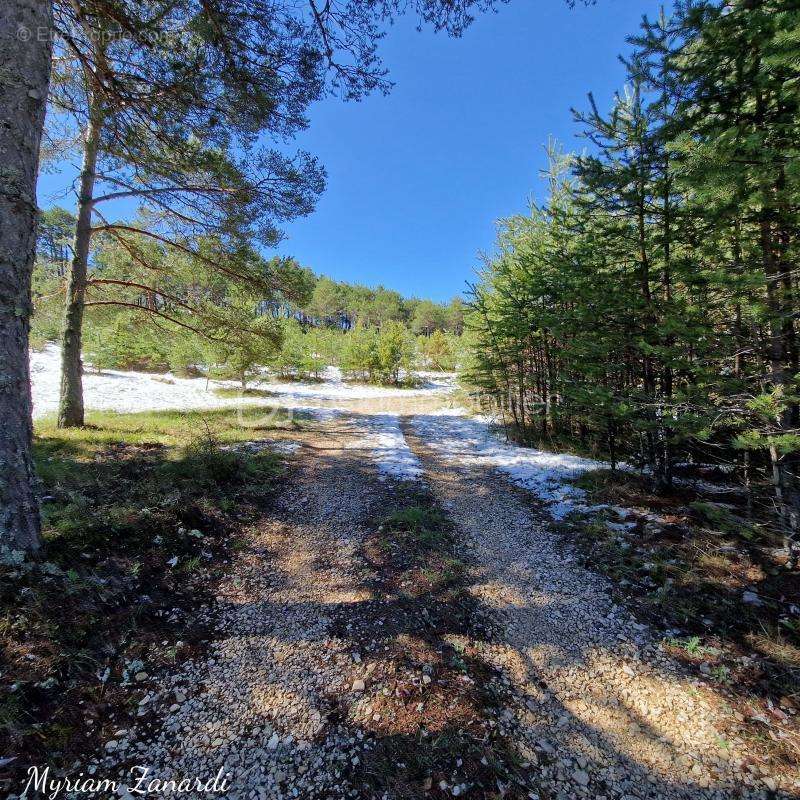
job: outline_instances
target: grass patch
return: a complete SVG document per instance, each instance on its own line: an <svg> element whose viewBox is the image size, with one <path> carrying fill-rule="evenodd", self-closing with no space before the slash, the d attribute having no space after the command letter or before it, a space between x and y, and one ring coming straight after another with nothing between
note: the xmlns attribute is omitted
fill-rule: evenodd
<svg viewBox="0 0 800 800"><path fill-rule="evenodd" d="M376 533L365 542L365 556L376 574L372 590L380 600L369 613L374 613L382 635L370 662L370 675L364 696L343 711L360 729L368 729L375 742L355 769L355 782L368 787L370 796L389 796L410 800L424 796L447 797L467 792L478 797L494 797L502 784L505 798L529 797L522 789L528 780L509 734L496 724L502 689L496 675L480 657L478 641L486 634L488 622L467 587L468 567L458 556L458 542L450 522L426 490L414 489L393 501L396 505L375 522ZM379 686L392 687L393 691L380 691Z"/></svg>
<svg viewBox="0 0 800 800"><path fill-rule="evenodd" d="M0 650L3 662L0 684L0 755L17 754L17 761L0 770L0 780L20 777L31 763L62 768L125 722L128 712L124 687L132 663L141 662L148 673L189 654L206 633L174 624L186 610L212 599L218 560L243 520L254 517L270 500L282 472L279 457L267 449L249 453L224 449L225 445L257 438L241 420L254 420L264 409L251 410L242 417L225 409L202 412L89 413L86 428L61 430L46 422L36 427L35 451L42 496L43 548L39 561L0 565Z"/></svg>
<svg viewBox="0 0 800 800"><path fill-rule="evenodd" d="M749 541L756 541L764 539L769 534L766 526L757 524L746 520L733 512L730 508L722 504L705 501L694 501L689 504L689 508L693 511L698 522L710 531L744 538Z"/></svg>
<svg viewBox="0 0 800 800"><path fill-rule="evenodd" d="M382 527L392 534L400 534L418 547L433 549L441 548L447 542L447 526L446 519L436 508L426 505L413 505L398 510L389 515L384 521Z"/></svg>
<svg viewBox="0 0 800 800"><path fill-rule="evenodd" d="M58 429L53 418L46 418L36 424L37 446L40 455L44 447L65 448L72 445L77 453L89 454L107 443L139 445L160 444L174 446L185 446L206 438L220 444L228 444L260 438L251 435L253 430L275 430L287 426L296 415L289 409L251 405L238 408L224 408L188 411L172 410L120 414L113 412L91 411L86 415L87 425L83 428Z"/></svg>

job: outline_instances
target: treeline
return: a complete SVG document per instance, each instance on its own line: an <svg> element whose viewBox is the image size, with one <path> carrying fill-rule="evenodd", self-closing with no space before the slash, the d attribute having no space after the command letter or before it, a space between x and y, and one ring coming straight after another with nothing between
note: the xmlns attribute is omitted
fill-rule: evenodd
<svg viewBox="0 0 800 800"><path fill-rule="evenodd" d="M786 0L679 3L673 16L644 21L627 60L627 86L604 115L589 95L588 109L574 114L589 145L584 153L566 157L550 146L549 201L503 223L496 253L485 265L468 322L473 345L468 377L486 399L502 411L511 432L523 442L562 438L578 441L615 461L623 459L648 468L658 488L671 485L676 463L691 457L734 466L750 490L770 481L769 498L789 539L791 564L797 561L798 489L798 403L797 280L800 186L800 9Z"/></svg>
<svg viewBox="0 0 800 800"><path fill-rule="evenodd" d="M404 297L399 292L380 286L374 288L318 276L309 268L301 268L291 259L283 262L294 265L288 292L275 282L268 296L258 301L260 313L293 318L305 325L340 328L347 331L359 324L365 327L380 327L389 321L402 322L416 335L430 336L435 330L460 335L463 330L465 307L460 297L455 297L448 303L439 303L426 299ZM41 213L38 231L36 273L34 279L34 293L36 298L46 298L59 290L68 271L73 254L72 247L76 217L68 210L55 205ZM115 271L109 256L115 245L121 245L127 256L123 271L137 270L143 279L151 266L141 257L147 245L140 237L130 232L126 239L107 237L99 242L97 256L93 259L91 279ZM48 327L36 319L34 333L38 336L54 337L53 326ZM168 244L149 248L149 252L158 251L162 263L167 254ZM45 303L36 309L40 319L46 314ZM172 262L158 265L162 272L172 266ZM136 226L146 226L146 221L136 220ZM168 304L167 298L161 297L159 301Z"/></svg>
<svg viewBox="0 0 800 800"><path fill-rule="evenodd" d="M240 380L243 385L266 366L282 377L319 378L327 365L339 366L352 378L383 383L408 382L414 369L454 370L465 309L459 297L446 304L403 296L382 286L375 289L319 277L290 258L266 259L249 246L222 252L213 238L198 238L189 253L129 231L125 236L98 236L88 273L84 305L87 311L82 338L85 357L98 368L169 370L181 375L203 374ZM70 236L76 220L69 211L56 207L43 213L39 230L38 255L34 278L33 343L39 346L62 336L66 277L72 255ZM137 219L132 227L143 230L148 220Z"/></svg>
<svg viewBox="0 0 800 800"><path fill-rule="evenodd" d="M364 327L380 327L388 322L399 322L404 324L416 335L430 336L435 330L460 335L463 329L464 305L461 299L455 296L448 304L437 303L427 299L405 298L397 292L380 286L375 289L361 285L334 281L326 277L318 277L311 298L302 310L318 324L339 324L347 330L360 324Z"/></svg>

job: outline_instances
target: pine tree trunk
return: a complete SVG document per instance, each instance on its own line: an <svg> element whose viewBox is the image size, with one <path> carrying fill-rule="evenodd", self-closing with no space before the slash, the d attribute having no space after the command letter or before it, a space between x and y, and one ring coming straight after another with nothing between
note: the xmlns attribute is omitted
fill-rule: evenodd
<svg viewBox="0 0 800 800"><path fill-rule="evenodd" d="M770 212L767 195L760 223L760 239L767 294L767 304L770 312L768 348L772 386L788 395L791 391L791 384L797 360L793 318L794 313L792 292L782 285L782 270L791 268L775 259L779 241L769 217ZM796 458L794 453L783 455L772 445L770 452L773 485L790 569L796 569L800 560L800 494L797 490L794 472ZM796 423L796 405L791 403L778 417L778 433L792 432Z"/></svg>
<svg viewBox="0 0 800 800"><path fill-rule="evenodd" d="M31 310L31 278L35 252L37 211L36 180L50 71L52 10L49 3L38 0L5 0L0 5L0 195L0 421L0 546L29 551L39 548L40 519L34 488L34 471L32 455L32 409L29 370L29 329Z"/></svg>
<svg viewBox="0 0 800 800"><path fill-rule="evenodd" d="M89 120L85 134L83 160L80 182L77 220L72 259L67 287L65 313L62 337L62 367L58 426L62 428L84 426L81 349L82 341L82 329L91 234L93 197L96 174L96 166L102 127L103 113L101 105L96 97L91 101Z"/></svg>

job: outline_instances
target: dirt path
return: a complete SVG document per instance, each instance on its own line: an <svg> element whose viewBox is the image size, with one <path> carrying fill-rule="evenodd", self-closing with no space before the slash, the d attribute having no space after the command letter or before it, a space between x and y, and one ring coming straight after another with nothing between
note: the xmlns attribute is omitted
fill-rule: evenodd
<svg viewBox="0 0 800 800"><path fill-rule="evenodd" d="M160 778L192 776L205 780L228 773L233 777L225 798L336 797L356 796L343 777L364 747L361 740L337 721L341 698L348 695L358 667L358 644L333 630L347 630L359 608L372 595L365 586L366 574L357 553L364 534L363 523L385 490L345 420L327 422L321 430L294 434L301 446L287 480L290 485L267 522L252 529L232 565L215 607L207 610L217 634L203 659L184 663L177 672L152 689L143 705L150 721L136 733L122 731L116 740L115 753L98 770L99 775L123 753L122 774L133 764L147 766ZM210 796L201 792L189 792L190 797Z"/></svg>
<svg viewBox="0 0 800 800"><path fill-rule="evenodd" d="M203 653L163 676L149 676L131 691L131 703L140 705L136 723L116 731L103 756L85 766L90 774L119 781L121 797L139 797L151 780L161 781L147 796L164 796L163 781L191 781L179 795L197 800L215 795L236 800L296 798L386 798L410 800L432 789L441 797L466 791L467 758L475 787L479 779L494 787L496 770L479 760L502 746L487 710L484 667L476 680L458 643L467 641L467 628L482 618L458 598L458 587L444 582L403 549L388 544L381 522L398 509L421 508L427 492L420 483L393 480L385 468L397 462L396 441L375 436L375 421L342 413L282 437L294 442L285 489L276 505L243 536L213 605L201 610L199 624L216 632Z"/></svg>
<svg viewBox="0 0 800 800"><path fill-rule="evenodd" d="M401 422L405 440L424 471L421 482L397 483L378 468L393 453L375 451L369 420L341 414L285 436L299 443L278 506L248 532L213 606L202 612L217 633L204 655L146 686L136 727L119 731L106 756L92 766L100 776L114 769L129 780L130 765L148 766L154 778L211 780L220 775L231 783L220 795L235 800L318 798L514 797L534 800L765 797L772 778L743 771L739 742L719 737L719 702L663 654L647 630L611 601L606 581L585 569L539 518L538 501L485 468L451 463L434 446L430 426L422 440L407 417ZM458 585L444 583L409 556L380 523L392 509L421 505L445 513L457 551L469 567ZM502 762L510 748L518 753L513 770ZM192 789L182 797L209 797L209 793Z"/></svg>
<svg viewBox="0 0 800 800"><path fill-rule="evenodd" d="M701 685L688 679L626 611L613 603L605 580L581 567L564 543L559 543L537 514L535 500L489 471L443 461L441 454L418 436L407 419L403 425L405 436L424 468L426 480L463 535L473 563L472 592L503 621L503 641L485 646L484 657L509 675L518 698L511 709L524 757L540 765L542 797L681 798L759 796L775 786L771 779L745 771L737 742L723 740L714 724L722 722L719 699L711 696Z"/></svg>

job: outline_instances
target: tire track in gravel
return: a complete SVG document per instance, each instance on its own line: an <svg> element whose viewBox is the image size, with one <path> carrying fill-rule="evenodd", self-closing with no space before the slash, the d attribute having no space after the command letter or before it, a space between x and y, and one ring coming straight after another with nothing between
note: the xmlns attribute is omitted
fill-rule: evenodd
<svg viewBox="0 0 800 800"><path fill-rule="evenodd" d="M435 448L435 441L421 439L408 417L401 422L408 443L423 465L425 476L439 502L462 533L474 569L470 591L496 615L504 632L500 643L486 642L483 654L488 663L506 672L517 699L507 711L507 722L517 740L522 757L539 766L540 798L686 798L768 797L768 785L744 769L745 754L734 743L722 741L714 724L723 721L721 703L706 686L688 678L660 649L656 640L624 609L613 603L606 579L582 567L566 542L557 538L532 508L533 498L492 471L446 460ZM794 797L779 790L769 797Z"/></svg>
<svg viewBox="0 0 800 800"><path fill-rule="evenodd" d="M359 647L346 632L371 603L368 569L358 553L366 532L364 526L392 488L381 480L358 443L358 426L342 415L319 426L319 430L292 435L303 445L286 478L287 488L263 521L248 531L245 545L233 559L214 606L203 611L217 632L204 657L184 663L150 690L149 710L136 731L123 732L118 751L95 764L98 776L116 773L130 786L130 765L148 766L152 778L211 780L221 769L231 782L225 800L280 798L341 798L361 796L347 778L369 744L362 732L343 722L339 708L358 671L352 652ZM182 797L209 797L207 793L191 790Z"/></svg>

